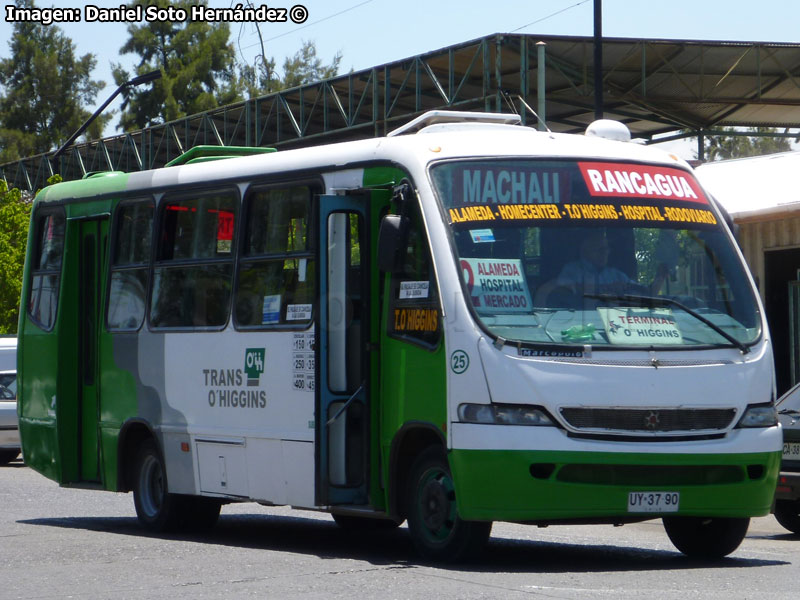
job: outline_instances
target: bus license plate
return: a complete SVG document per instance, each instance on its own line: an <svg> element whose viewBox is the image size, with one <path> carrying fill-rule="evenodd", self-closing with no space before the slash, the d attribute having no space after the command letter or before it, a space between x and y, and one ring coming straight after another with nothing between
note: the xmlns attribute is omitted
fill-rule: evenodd
<svg viewBox="0 0 800 600"><path fill-rule="evenodd" d="M629 492L627 512L669 513L672 512L677 512L679 508L679 503L680 493L672 491L649 491L645 492Z"/></svg>
<svg viewBox="0 0 800 600"><path fill-rule="evenodd" d="M783 453L782 458L786 460L792 460L796 461L800 460L800 443L788 442L783 444Z"/></svg>

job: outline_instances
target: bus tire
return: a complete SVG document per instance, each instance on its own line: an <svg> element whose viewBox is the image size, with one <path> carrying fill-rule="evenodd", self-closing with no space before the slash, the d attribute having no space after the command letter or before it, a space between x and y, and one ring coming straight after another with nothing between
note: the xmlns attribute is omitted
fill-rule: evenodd
<svg viewBox="0 0 800 600"><path fill-rule="evenodd" d="M410 472L407 503L407 519L412 542L417 552L425 559L441 562L454 562L475 557L484 547L491 533L492 522L467 521L460 518L457 511L454 485L447 460L442 449L438 447L429 447L415 461Z"/></svg>
<svg viewBox="0 0 800 600"><path fill-rule="evenodd" d="M746 536L750 518L702 517L664 517L663 522L667 535L677 549L684 554L692 558L716 559L724 557L736 550Z"/></svg>
<svg viewBox="0 0 800 600"><path fill-rule="evenodd" d="M348 531L359 532L369 532L388 531L398 528L403 522L387 518L375 518L350 515L337 514L333 513L332 517L336 524L341 528Z"/></svg>
<svg viewBox="0 0 800 600"><path fill-rule="evenodd" d="M795 534L800 534L800 500L777 500L775 505L774 512L775 517L779 524Z"/></svg>
<svg viewBox="0 0 800 600"><path fill-rule="evenodd" d="M137 516L141 524L150 530L159 532L173 530L180 526L180 521L185 515L185 505L184 498L178 495L168 493L165 465L157 446L151 438L141 443L137 450L134 466L133 488L134 502Z"/></svg>

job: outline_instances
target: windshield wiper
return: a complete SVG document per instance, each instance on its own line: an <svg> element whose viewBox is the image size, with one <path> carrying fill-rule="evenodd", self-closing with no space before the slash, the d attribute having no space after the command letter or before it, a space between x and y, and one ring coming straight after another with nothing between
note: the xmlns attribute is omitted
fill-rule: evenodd
<svg viewBox="0 0 800 600"><path fill-rule="evenodd" d="M584 298L596 299L607 302L610 301L618 301L635 302L639 304L654 307L659 306L664 307L673 306L677 307L709 327L739 349L743 354L747 354L750 350L747 346L717 325L701 315L697 312L678 301L671 298L663 297L644 296L629 294L601 294L585 293Z"/></svg>

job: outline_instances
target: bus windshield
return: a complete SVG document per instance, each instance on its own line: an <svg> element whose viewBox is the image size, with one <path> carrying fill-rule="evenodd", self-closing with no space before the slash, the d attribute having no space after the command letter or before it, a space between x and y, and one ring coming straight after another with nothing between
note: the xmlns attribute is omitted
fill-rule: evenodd
<svg viewBox="0 0 800 600"><path fill-rule="evenodd" d="M691 347L732 346L744 350L761 335L757 304L743 266L725 230L693 176L680 168L627 163L504 159L436 163L431 169L431 179L451 230L454 249L460 265L466 294L477 318L494 336L528 345L586 345L625 348L657 347L680 349Z"/></svg>

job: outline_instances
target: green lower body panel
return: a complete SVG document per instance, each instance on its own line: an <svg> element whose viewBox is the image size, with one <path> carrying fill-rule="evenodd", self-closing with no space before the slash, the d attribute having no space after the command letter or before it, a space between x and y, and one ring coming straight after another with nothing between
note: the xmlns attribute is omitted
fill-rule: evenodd
<svg viewBox="0 0 800 600"><path fill-rule="evenodd" d="M101 469L102 467L101 481L105 490L118 491L119 477L117 468L118 464L118 450L120 426L116 424L112 427L103 427L102 424L100 429L101 441Z"/></svg>
<svg viewBox="0 0 800 600"><path fill-rule="evenodd" d="M19 423L23 454L26 466L57 482L62 483L62 476L57 431L54 421L47 422L30 420L20 418Z"/></svg>
<svg viewBox="0 0 800 600"><path fill-rule="evenodd" d="M747 454L651 454L469 450L453 450L450 454L450 462L455 484L459 515L467 520L540 521L572 519L604 519L616 517L658 518L667 514L686 516L729 517L754 517L768 514L774 497L781 456L779 452ZM678 512L637 512L628 510L629 493L646 491L679 492Z"/></svg>

